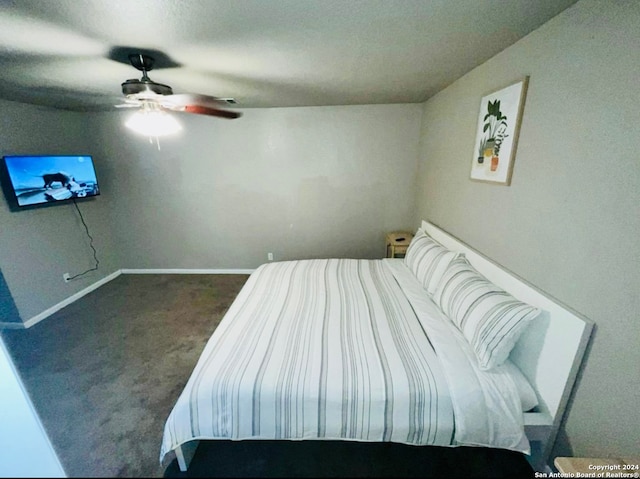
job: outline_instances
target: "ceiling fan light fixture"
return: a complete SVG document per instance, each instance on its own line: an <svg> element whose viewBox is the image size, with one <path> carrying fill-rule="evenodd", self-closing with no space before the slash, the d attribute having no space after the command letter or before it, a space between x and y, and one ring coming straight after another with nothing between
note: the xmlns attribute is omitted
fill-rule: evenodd
<svg viewBox="0 0 640 479"><path fill-rule="evenodd" d="M125 126L135 132L150 137L160 137L174 134L183 129L180 123L171 115L159 108L157 105L145 104L143 108L132 114L126 122Z"/></svg>
<svg viewBox="0 0 640 479"><path fill-rule="evenodd" d="M142 72L142 78L125 80L121 85L125 100L124 104L116 105L116 107L142 107L139 111L131 116L124 124L130 129L149 138L174 134L182 129L178 121L166 112L175 111L231 119L239 118L242 113L221 108L221 106L237 103L233 98L219 98L206 95L185 93L176 95L170 86L154 82L149 78L148 73L154 66L154 58L143 53L132 53L127 56L133 67Z"/></svg>

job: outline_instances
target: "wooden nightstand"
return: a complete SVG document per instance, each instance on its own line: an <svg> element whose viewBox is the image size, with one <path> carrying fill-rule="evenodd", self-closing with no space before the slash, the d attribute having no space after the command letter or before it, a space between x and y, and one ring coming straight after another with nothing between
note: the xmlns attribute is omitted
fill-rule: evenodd
<svg viewBox="0 0 640 479"><path fill-rule="evenodd" d="M570 477L579 477L580 474L584 477L591 477L587 474L596 474L592 477L598 477L598 473L608 473L613 474L618 473L629 474L621 477L639 477L633 475L640 473L639 469L640 465L640 458L593 458L571 457L558 457L554 459L554 464L560 473L572 475Z"/></svg>
<svg viewBox="0 0 640 479"><path fill-rule="evenodd" d="M413 237L413 234L406 232L391 232L386 235L386 258L402 258L406 253L408 247Z"/></svg>

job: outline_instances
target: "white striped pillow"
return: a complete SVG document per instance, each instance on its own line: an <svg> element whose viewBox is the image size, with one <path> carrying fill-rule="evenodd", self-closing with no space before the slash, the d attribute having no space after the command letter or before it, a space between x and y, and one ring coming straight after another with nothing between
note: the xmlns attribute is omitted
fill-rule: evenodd
<svg viewBox="0 0 640 479"><path fill-rule="evenodd" d="M453 252L438 243L420 229L411 241L404 259L405 263L428 292L432 296L438 284L447 267L451 261L460 255L460 253Z"/></svg>
<svg viewBox="0 0 640 479"><path fill-rule="evenodd" d="M465 258L457 258L449 265L435 291L434 300L459 329L473 348L481 369L488 370L503 363L509 355L526 326L540 314L540 310L518 300L492 283L473 268Z"/></svg>

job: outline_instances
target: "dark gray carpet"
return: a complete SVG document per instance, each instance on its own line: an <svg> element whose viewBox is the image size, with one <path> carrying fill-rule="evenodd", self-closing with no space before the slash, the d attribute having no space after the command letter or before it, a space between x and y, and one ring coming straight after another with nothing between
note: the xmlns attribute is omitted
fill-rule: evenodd
<svg viewBox="0 0 640 479"><path fill-rule="evenodd" d="M207 340L248 277L244 275L122 275L27 330L6 330L2 333L18 370L67 474L73 477L162 477L164 471L158 462L164 422L183 388Z"/></svg>
<svg viewBox="0 0 640 479"><path fill-rule="evenodd" d="M373 444L309 441L300 442L226 441L201 443L187 474L180 472L175 461L164 470L159 466L159 454L165 420L183 388L206 342L248 277L244 275L123 275L27 330L6 330L2 333L22 378L67 474L72 477L457 477L533 477L533 472L523 455L508 451L480 448L424 448L394 444Z"/></svg>

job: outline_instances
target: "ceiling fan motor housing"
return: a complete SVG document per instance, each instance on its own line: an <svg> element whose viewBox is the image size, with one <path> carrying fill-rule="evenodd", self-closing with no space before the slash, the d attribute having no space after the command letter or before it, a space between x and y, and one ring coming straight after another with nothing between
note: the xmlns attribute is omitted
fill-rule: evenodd
<svg viewBox="0 0 640 479"><path fill-rule="evenodd" d="M133 95L142 93L151 92L160 95L171 95L173 94L171 86L157 83L149 80L145 81L145 80L130 79L121 84L122 86L122 91L124 95Z"/></svg>
<svg viewBox="0 0 640 479"><path fill-rule="evenodd" d="M167 85L161 84L154 82L148 77L147 72L153 69L155 61L153 57L141 53L129 54L128 56L130 63L137 69L143 73L141 80L133 79L125 81L122 85L122 91L124 95L133 95L150 92L160 95L169 95L173 94L171 87Z"/></svg>

